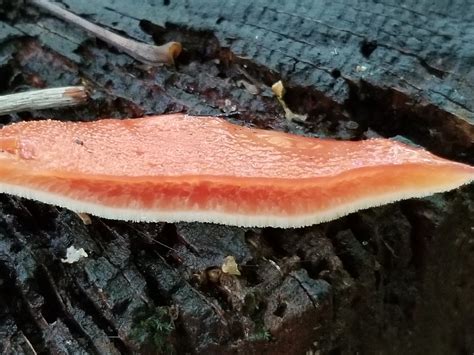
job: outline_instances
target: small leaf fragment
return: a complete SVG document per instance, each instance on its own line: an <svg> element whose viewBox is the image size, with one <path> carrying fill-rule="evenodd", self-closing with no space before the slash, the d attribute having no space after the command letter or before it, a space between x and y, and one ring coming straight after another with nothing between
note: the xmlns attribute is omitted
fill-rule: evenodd
<svg viewBox="0 0 474 355"><path fill-rule="evenodd" d="M292 112L288 107L285 101L284 102L285 89L281 80L272 85L272 90L282 107L285 113L285 118L290 122L302 122L306 121L307 117L307 115L303 115Z"/></svg>
<svg viewBox="0 0 474 355"><path fill-rule="evenodd" d="M227 256L224 260L224 262L221 268L223 273L225 273L231 275L235 275L240 276L241 274L238 268L238 264L237 264L235 259L234 256Z"/></svg>

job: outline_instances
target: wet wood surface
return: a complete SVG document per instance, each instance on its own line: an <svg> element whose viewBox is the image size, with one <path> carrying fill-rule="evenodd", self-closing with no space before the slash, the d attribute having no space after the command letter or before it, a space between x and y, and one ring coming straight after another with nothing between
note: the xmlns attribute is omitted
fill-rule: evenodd
<svg viewBox="0 0 474 355"><path fill-rule="evenodd" d="M318 353L324 354L381 353L470 353L474 351L474 233L474 189L468 186L453 192L362 211L332 222L298 230L238 228L205 224L150 224L118 222L93 217L89 225L73 212L10 196L0 195L0 348L3 353L73 353L110 354L151 353ZM126 36L151 44L179 41L184 47L174 66L147 66L63 21L41 12L26 2L0 4L0 95L32 89L85 84L92 94L87 106L24 112L0 116L1 124L33 119L93 120L108 117L134 117L171 112L220 115L235 123L314 136L356 140L379 136L407 139L447 158L474 164L474 70L472 65L474 4L468 1L361 1L265 1L169 0L144 2L138 6L127 0L86 1L70 0L61 2L75 13ZM285 102L292 111L309 116L305 122L289 122L270 85L281 79L286 87ZM61 262L69 246L86 250L88 257L71 264ZM225 256L235 256L242 276L221 273Z"/></svg>

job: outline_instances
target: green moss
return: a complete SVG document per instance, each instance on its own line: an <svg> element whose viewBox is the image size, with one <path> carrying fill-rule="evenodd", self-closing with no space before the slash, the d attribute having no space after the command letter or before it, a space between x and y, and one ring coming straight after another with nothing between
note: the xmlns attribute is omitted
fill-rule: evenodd
<svg viewBox="0 0 474 355"><path fill-rule="evenodd" d="M262 327L262 328L257 329L254 333L249 336L248 339L250 341L268 341L272 340L272 336L268 330Z"/></svg>
<svg viewBox="0 0 474 355"><path fill-rule="evenodd" d="M131 329L130 337L141 347L145 347L152 346L157 353L164 353L169 354L174 353L174 350L170 343L170 336L174 330L175 326L168 307L158 307L154 308L145 308L138 312L135 318L135 326Z"/></svg>
<svg viewBox="0 0 474 355"><path fill-rule="evenodd" d="M272 336L268 330L264 327L264 323L263 319L265 311L267 306L264 298L261 294L257 293L250 293L246 295L244 303L243 313L249 316L253 321L255 325L255 331L247 337L249 341L268 341L272 340Z"/></svg>

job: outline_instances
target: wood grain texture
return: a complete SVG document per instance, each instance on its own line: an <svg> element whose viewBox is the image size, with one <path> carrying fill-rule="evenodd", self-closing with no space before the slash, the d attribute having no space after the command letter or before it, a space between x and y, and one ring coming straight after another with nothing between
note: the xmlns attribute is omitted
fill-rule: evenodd
<svg viewBox="0 0 474 355"><path fill-rule="evenodd" d="M471 254L474 193L470 187L442 196L376 208L317 227L293 230L235 228L202 224L133 224L95 219L87 226L74 213L21 199L0 195L0 344L2 352L52 352L126 354L155 350L164 340L179 353L304 353L308 351L337 354L369 353L472 353L474 349L474 259ZM0 2L0 94L41 87L77 85L85 80L93 90L89 106L0 116L1 124L48 117L73 121L88 121L103 117L128 117L175 112L223 116L232 123L311 136L355 140L381 136L412 141L444 157L473 164L472 22L474 14L472 1L348 1L255 1L153 0L140 2L140 6L124 0L87 1L69 0L61 2L79 15L135 39L159 45L176 39L184 45L175 67L146 67L60 20L9 1ZM309 116L305 123L289 123L269 87L282 78L286 89L285 101L292 111ZM69 246L85 249L89 257L69 266L60 262ZM218 272L226 256L234 256L243 276L236 278ZM142 331L152 323L166 330L171 318L175 326L168 332Z"/></svg>
<svg viewBox="0 0 474 355"><path fill-rule="evenodd" d="M93 14L97 21L130 34L130 25L144 19L159 24L173 24L185 27L212 31L223 45L228 45L234 53L251 58L301 85L311 86L341 101L348 98L347 80L363 79L378 85L397 87L411 95L416 95L474 124L474 104L471 99L474 94L474 70L469 60L474 50L473 40L474 32L472 25L474 5L471 1L461 0L433 4L427 1L405 1L401 4L391 0L377 1L314 1L308 0L295 2L258 0L228 1L224 7L219 0L175 1L155 1L134 6L125 0L118 0L110 4L102 3L103 11L91 11L89 1L67 0L66 4L75 12ZM342 76L336 79L331 73L338 69ZM357 72L357 65L366 66L367 71Z"/></svg>

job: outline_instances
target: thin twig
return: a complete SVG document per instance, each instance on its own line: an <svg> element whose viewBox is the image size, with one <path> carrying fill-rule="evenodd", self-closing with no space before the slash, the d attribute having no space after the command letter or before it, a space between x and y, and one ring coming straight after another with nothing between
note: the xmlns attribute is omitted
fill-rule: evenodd
<svg viewBox="0 0 474 355"><path fill-rule="evenodd" d="M78 105L84 103L88 99L88 95L84 86L76 86L74 87L64 87L29 91L25 92L0 96L0 115L23 111L38 110L50 108L57 108Z"/></svg>
<svg viewBox="0 0 474 355"><path fill-rule="evenodd" d="M158 63L173 64L176 57L180 54L182 47L179 42L170 42L160 46L150 45L126 38L90 22L54 4L47 0L30 0L31 3L51 13L60 18L81 28L96 37L124 52L135 59L144 63L153 65Z"/></svg>

